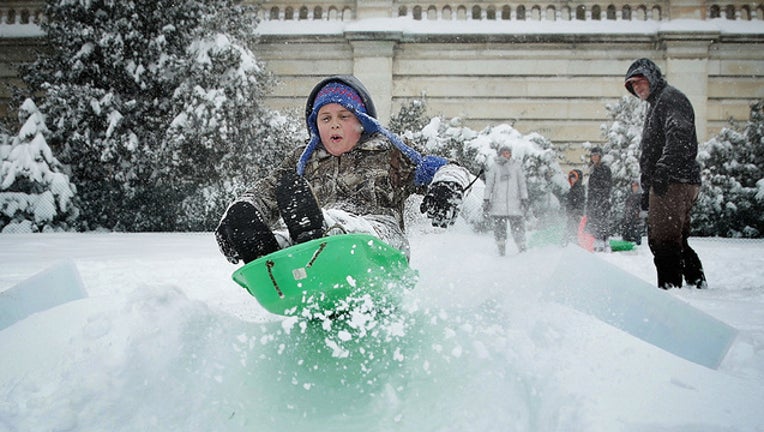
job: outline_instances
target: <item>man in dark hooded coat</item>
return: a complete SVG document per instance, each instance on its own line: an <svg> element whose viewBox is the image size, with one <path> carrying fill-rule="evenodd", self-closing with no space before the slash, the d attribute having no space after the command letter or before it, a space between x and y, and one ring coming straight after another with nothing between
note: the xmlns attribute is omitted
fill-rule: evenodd
<svg viewBox="0 0 764 432"><path fill-rule="evenodd" d="M634 61L625 75L625 87L631 93L649 104L642 134L640 162L641 182L643 190L642 208L648 211L648 243L653 255L657 272L658 286L664 289L682 286L683 277L687 284L703 289L707 284L700 259L688 243L691 223L690 212L698 197L701 181L699 165L696 160L698 148L693 107L687 97L679 90L668 84L657 65L649 59L644 58Z"/></svg>

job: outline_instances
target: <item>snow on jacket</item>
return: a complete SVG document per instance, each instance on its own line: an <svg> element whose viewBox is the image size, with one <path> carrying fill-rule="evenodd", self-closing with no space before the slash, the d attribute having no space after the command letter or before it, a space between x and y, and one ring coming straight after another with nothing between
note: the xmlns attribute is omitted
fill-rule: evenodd
<svg viewBox="0 0 764 432"><path fill-rule="evenodd" d="M657 65L648 59L640 59L632 64L627 73L626 79L638 75L644 76L650 82L650 95L647 100L649 107L642 133L640 164L642 186L646 191L651 187L655 168L663 167L669 173L669 183L701 184L700 167L696 160L698 147L693 107L687 97L680 91L667 83ZM636 95L629 86L629 91Z"/></svg>
<svg viewBox="0 0 764 432"><path fill-rule="evenodd" d="M414 193L425 193L425 187L416 187L414 181L416 165L380 133L365 139L350 151L339 156L333 156L320 146L310 155L305 165L304 176L310 185L320 206L325 209L335 209L359 216L371 215L392 218L399 228L403 230L403 211L406 199ZM293 172L306 147L300 145L275 170L259 181L239 198L252 202L270 226L275 227L279 217L275 194L276 181L286 172ZM466 169L454 164L446 164L437 171L433 181L454 181L463 186L469 182L469 174Z"/></svg>
<svg viewBox="0 0 764 432"><path fill-rule="evenodd" d="M489 200L491 204L489 214L493 216L523 216L523 210L520 202L528 199L528 193L525 175L521 164L514 159L509 159L499 156L495 159L495 163L488 171L486 175L486 186L483 198Z"/></svg>

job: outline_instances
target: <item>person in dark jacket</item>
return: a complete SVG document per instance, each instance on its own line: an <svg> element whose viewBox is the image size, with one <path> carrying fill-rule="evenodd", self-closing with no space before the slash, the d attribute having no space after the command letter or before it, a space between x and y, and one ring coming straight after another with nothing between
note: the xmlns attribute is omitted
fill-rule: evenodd
<svg viewBox="0 0 764 432"><path fill-rule="evenodd" d="M591 169L588 184L588 194L586 206L587 226L587 230L595 237L595 251L605 251L608 247L608 240L610 233L610 218L611 202L612 174L610 169L602 160L602 150L598 147L593 147L590 152Z"/></svg>
<svg viewBox="0 0 764 432"><path fill-rule="evenodd" d="M643 231L643 219L641 205L642 193L639 179L631 181L629 194L626 199L624 205L623 217L621 224L621 233L623 240L633 242L641 246Z"/></svg>
<svg viewBox="0 0 764 432"><path fill-rule="evenodd" d="M654 259L659 287L665 289L682 286L683 279L690 285L700 288L706 287L706 280L700 259L688 243L691 224L690 212L698 197L701 181L699 164L696 160L698 148L693 107L687 97L679 90L668 84L657 65L649 59L643 57L633 62L625 75L625 87L630 93L649 103L642 134L640 162L641 182L643 190L642 208L648 211L648 243Z"/></svg>
<svg viewBox="0 0 764 432"><path fill-rule="evenodd" d="M426 191L420 209L431 221L434 226L446 227L454 223L461 205L463 191L471 176L467 170L441 157L421 154L380 124L376 118L376 111L368 91L356 77L349 75L330 76L316 84L307 100L305 114L310 137L306 144L297 147L284 161L232 202L226 210L215 232L220 250L231 263L248 262L283 248L327 235L345 232L371 234L408 254L408 241L405 236L403 214L405 202L412 194ZM288 234L282 229L285 224Z"/></svg>
<svg viewBox="0 0 764 432"><path fill-rule="evenodd" d="M568 181L570 185L570 189L566 198L565 205L567 220L566 243L572 239L576 239L578 229L584 214L586 201L586 192L583 183L583 171L576 169L572 169L568 175Z"/></svg>

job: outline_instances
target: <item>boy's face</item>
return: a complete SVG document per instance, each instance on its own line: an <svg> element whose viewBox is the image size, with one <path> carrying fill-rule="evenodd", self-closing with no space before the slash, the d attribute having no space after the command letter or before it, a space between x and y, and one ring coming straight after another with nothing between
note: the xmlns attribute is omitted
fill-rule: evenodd
<svg viewBox="0 0 764 432"><path fill-rule="evenodd" d="M339 156L353 149L358 143L361 137L362 127L360 122L353 113L340 104L334 103L330 103L321 107L318 112L316 121L321 141L327 151L334 156Z"/></svg>

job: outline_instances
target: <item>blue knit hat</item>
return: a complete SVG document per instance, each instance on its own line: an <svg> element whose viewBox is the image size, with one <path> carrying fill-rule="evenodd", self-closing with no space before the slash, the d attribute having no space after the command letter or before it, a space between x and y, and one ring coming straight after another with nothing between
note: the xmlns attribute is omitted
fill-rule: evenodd
<svg viewBox="0 0 764 432"><path fill-rule="evenodd" d="M322 81L315 86L308 99L306 106L306 120L310 135L310 140L297 163L297 173L302 176L308 160L320 142L320 138L316 121L319 109L327 104L336 103L341 105L353 113L362 125L364 137L379 133L383 135L416 165L415 178L415 185L424 185L430 183L436 171L448 162L443 158L435 156L423 156L407 145L397 136L382 126L376 119L376 110L368 92L358 79L353 76L333 76Z"/></svg>

